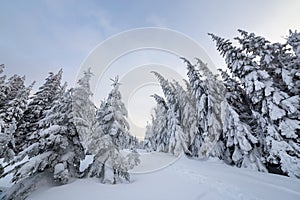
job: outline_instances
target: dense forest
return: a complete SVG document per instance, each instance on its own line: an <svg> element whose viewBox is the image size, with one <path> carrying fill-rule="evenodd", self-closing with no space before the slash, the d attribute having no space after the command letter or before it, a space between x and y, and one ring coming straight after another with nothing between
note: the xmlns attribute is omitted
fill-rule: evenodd
<svg viewBox="0 0 300 200"><path fill-rule="evenodd" d="M239 29L239 36L235 38L237 45L226 39L210 34L209 35L216 44L217 49L226 61L227 70L221 70L214 75L204 60L196 59L194 63L182 57L187 69L188 78L183 86L175 80L171 81L166 79L158 72L152 72L162 87L164 96L152 95L157 104L151 121L148 125L143 144L130 134L130 129L127 120L127 110L121 98L119 78L112 79L112 89L107 98L101 101L98 108L91 100L90 80L93 74L90 70L85 72L76 87L70 88L61 82L63 71L49 74L44 83L36 91L32 92L33 84L25 86L25 77L14 75L9 78L3 75L4 65L0 65L0 165L0 178L13 174L14 185L4 194L4 199L24 199L39 186L40 182L46 180L54 184L65 184L76 178L97 177L103 183L115 184L130 179L128 171L140 163L136 148L143 148L149 151L165 152L178 156L183 153L187 156L198 159L217 157L229 165L300 178L300 45L300 33L290 31L284 44L270 42L263 37ZM80 171L80 163L87 155L93 155L93 161L84 171ZM125 155L120 151L130 148L130 153Z"/></svg>
<svg viewBox="0 0 300 200"><path fill-rule="evenodd" d="M196 65L183 58L186 64L188 79L184 88L176 80L169 81L157 72L153 72L160 83L164 96L153 95L157 103L151 123L147 127L144 146L150 151L170 152L176 156L183 150L188 156L200 158L211 156L220 158L230 165L254 169L259 171L277 173L300 178L300 114L299 110L300 104L299 94L300 88L300 34L291 31L284 44L270 42L263 37L239 29L240 36L234 38L238 43L237 47L229 40L210 34L209 35L216 44L217 49L224 58L227 65L227 70L220 70L220 76L212 73L208 66L201 59L196 59Z"/></svg>

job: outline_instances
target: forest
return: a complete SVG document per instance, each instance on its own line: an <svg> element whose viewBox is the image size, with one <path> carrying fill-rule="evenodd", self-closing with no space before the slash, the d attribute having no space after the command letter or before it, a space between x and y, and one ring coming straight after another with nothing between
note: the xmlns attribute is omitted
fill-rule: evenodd
<svg viewBox="0 0 300 200"><path fill-rule="evenodd" d="M5 65L0 65L0 179L12 173L13 186L5 191L3 199L24 199L39 187L39 183L46 180L53 185L64 185L75 179L96 177L103 183L115 184L130 181L130 170L140 163L138 149L172 154L177 157L183 154L188 157L201 160L210 157L218 158L229 165L269 173L273 173L300 179L300 33L291 30L284 43L273 43L261 36L238 29L239 35L234 38L234 42L211 33L209 35L226 63L226 70L219 70L219 74L214 74L203 60L198 59L192 60L181 58L188 77L183 86L176 80L168 80L156 70L152 72L161 86L164 96L152 95L156 102L155 111L146 131L144 140L140 141L130 133L130 128L126 118L128 114L119 89L120 84L118 75L112 81L112 88L106 99L101 100L100 106L96 107L91 100L90 80L93 75L93 71L87 70L75 86L70 88L66 83L62 83L63 69L56 73L50 72L44 83L33 93L34 82L27 87L24 76L16 74L8 78L4 75ZM93 160L84 171L80 171L80 163L88 155L93 155ZM124 150L128 151L125 155Z"/></svg>

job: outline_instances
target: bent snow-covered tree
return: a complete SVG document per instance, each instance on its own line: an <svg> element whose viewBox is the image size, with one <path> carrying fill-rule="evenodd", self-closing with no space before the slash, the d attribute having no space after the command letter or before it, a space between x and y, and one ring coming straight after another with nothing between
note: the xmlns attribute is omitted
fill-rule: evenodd
<svg viewBox="0 0 300 200"><path fill-rule="evenodd" d="M181 152L185 152L190 154L186 142L186 137L183 131L182 130L180 123L180 113L179 104L172 87L170 84L163 76L156 72L152 72L157 78L160 83L162 89L165 96L167 100L168 109L167 114L167 126L168 134L170 135L168 149L169 152L176 156L179 156Z"/></svg>
<svg viewBox="0 0 300 200"><path fill-rule="evenodd" d="M201 157L216 156L221 158L223 153L223 144L220 138L222 131L222 108L224 101L224 87L222 82L218 80L217 76L212 73L205 63L204 63L199 59L197 59L197 65L192 65L186 58L182 58L187 65L189 81L195 103L198 124L198 132L195 137L192 147L193 149L192 155L194 156Z"/></svg>
<svg viewBox="0 0 300 200"><path fill-rule="evenodd" d="M188 72L187 73L189 80L190 93L195 102L196 119L198 124L198 130L195 136L193 141L191 141L190 149L193 157L202 157L202 153L203 154L200 150L201 145L202 145L204 140L203 136L208 133L207 132L207 120L205 120L205 119L207 115L207 97L205 93L206 89L206 87L205 83L202 79L199 70L186 59L182 58L186 64Z"/></svg>
<svg viewBox="0 0 300 200"><path fill-rule="evenodd" d="M179 107L181 115L180 119L181 121L181 126L183 131L185 135L186 143L188 146L189 150L191 154L190 156L194 156L198 155L198 148L200 148L200 143L198 135L199 127L199 123L197 119L196 104L196 102L194 96L183 88L177 81L174 81L175 93L179 103ZM189 86L186 81L187 88Z"/></svg>
<svg viewBox="0 0 300 200"><path fill-rule="evenodd" d="M222 81L218 79L219 74L213 74L209 68L207 64L206 64L201 60L197 58L197 66L203 75L204 80L206 87L206 91L205 91L207 99L207 114L206 118L207 122L207 135L204 134L204 142L201 147L200 151L206 156L210 155L215 156L221 158L223 154L223 147L222 136L222 114L224 108L224 104L226 101L224 95L225 89Z"/></svg>
<svg viewBox="0 0 300 200"><path fill-rule="evenodd" d="M152 95L152 96L155 100L157 102L157 106L154 110L154 114L151 125L153 134L153 142L155 142L156 151L161 152L168 152L169 148L169 143L170 137L167 127L168 129L167 114L168 108L166 103L164 99L160 96L156 94Z"/></svg>

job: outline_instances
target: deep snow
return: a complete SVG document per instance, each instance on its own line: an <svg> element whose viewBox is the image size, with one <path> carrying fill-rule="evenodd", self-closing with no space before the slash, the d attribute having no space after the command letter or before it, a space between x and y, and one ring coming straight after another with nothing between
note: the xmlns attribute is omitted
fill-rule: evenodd
<svg viewBox="0 0 300 200"><path fill-rule="evenodd" d="M128 199L133 200L137 199L150 200L160 199L169 200L177 200L220 199L224 200L239 199L300 199L300 180L278 175L262 173L244 169L229 166L220 161L215 159L211 159L203 161L190 159L183 156L177 159L168 154L156 153L141 153L142 164L135 169L131 176L131 183L119 184L116 185L102 184L96 179L81 179L66 185L43 189L32 194L28 199L33 200L48 200L52 199L61 200L70 199L75 200L79 199L98 200L113 200ZM0 180L0 187L5 185L5 181ZM86 163L92 160L88 158Z"/></svg>

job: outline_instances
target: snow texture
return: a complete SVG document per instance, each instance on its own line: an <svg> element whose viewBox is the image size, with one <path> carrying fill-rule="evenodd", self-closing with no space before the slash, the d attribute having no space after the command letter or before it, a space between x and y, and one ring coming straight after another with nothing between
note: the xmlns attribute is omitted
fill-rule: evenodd
<svg viewBox="0 0 300 200"><path fill-rule="evenodd" d="M163 199L167 200L200 199L206 200L217 199L229 200L272 199L277 199L294 200L300 198L300 180L271 174L267 174L245 169L241 169L229 166L216 159L211 159L203 161L189 159L180 156L179 160L170 166L151 173L133 174L131 184L106 185L100 184L97 179L86 179L78 180L70 184L38 191L32 194L27 200L48 200L52 199L61 200L70 199L74 200L85 199L93 200L100 199L108 199L113 200L126 199L137 200L142 198L144 200ZM161 153L151 153L151 158L155 161L159 159L163 160L168 159L169 155L164 153L165 159ZM144 155L149 157L149 154ZM143 153L141 160L143 160Z"/></svg>

